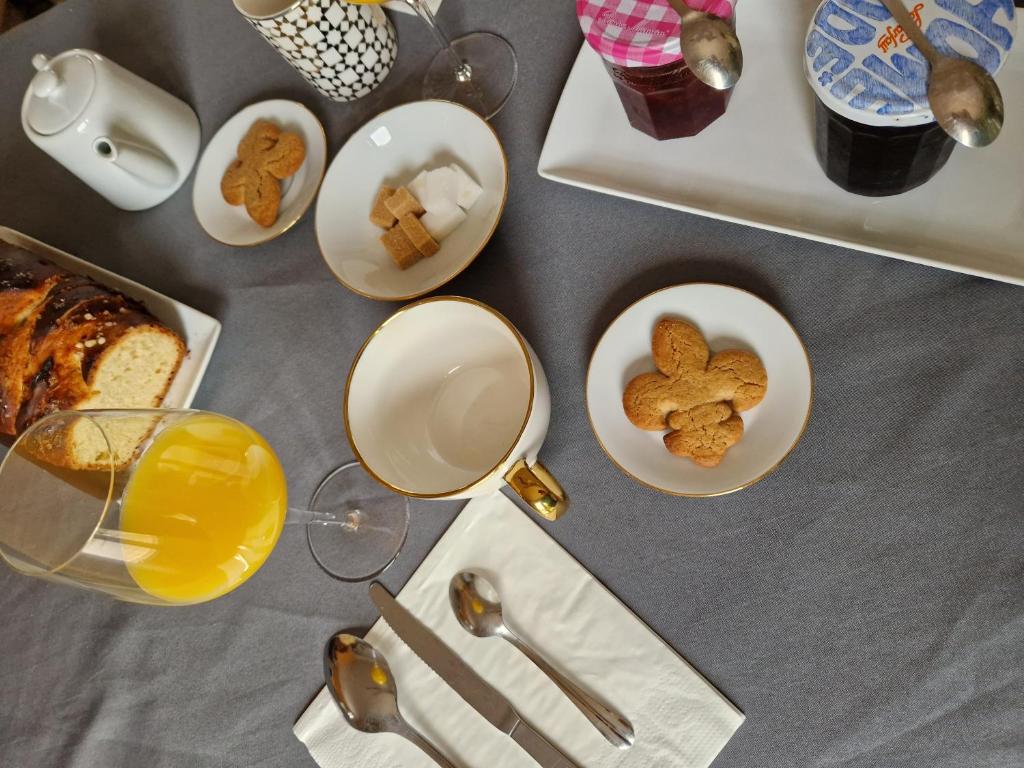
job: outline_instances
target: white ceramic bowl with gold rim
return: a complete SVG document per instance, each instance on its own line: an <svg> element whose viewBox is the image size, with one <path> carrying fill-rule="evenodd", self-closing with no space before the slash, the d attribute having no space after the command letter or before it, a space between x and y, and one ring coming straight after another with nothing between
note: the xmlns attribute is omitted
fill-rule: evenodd
<svg viewBox="0 0 1024 768"><path fill-rule="evenodd" d="M702 497L729 493L752 485L777 468L797 444L810 418L813 395L813 375L806 349L790 323L775 308L753 294L733 287L704 282L669 287L646 296L623 311L604 333L594 351L588 371L586 390L588 412L596 437L611 460L626 474L646 486L674 495ZM719 466L707 469L669 453L662 442L666 431L653 432L637 429L625 416L622 399L626 385L637 374L654 371L651 342L656 323L667 316L691 321L704 335L713 352L731 348L749 349L760 357L769 376L766 397L757 407L739 414L744 422L744 438L730 449Z"/></svg>
<svg viewBox="0 0 1024 768"><path fill-rule="evenodd" d="M210 236L221 243L234 246L253 246L272 240L292 227L306 212L315 198L325 171L327 152L326 137L321 123L310 110L298 102L287 100L268 100L247 106L232 117L221 127L207 145L198 164L193 187L193 207L199 223ZM297 173L282 182L282 199L278 216L273 226L265 228L255 223L247 214L244 206L230 206L223 198L220 185L225 171L236 158L238 145L253 123L261 119L270 120L284 130L298 133L303 139L306 149L306 158Z"/></svg>
<svg viewBox="0 0 1024 768"><path fill-rule="evenodd" d="M400 309L371 334L357 354L347 380L344 401L346 431L357 458L373 478L395 492L423 499L461 499L489 495L507 484L544 517L556 520L568 506L563 491L536 458L549 428L550 393L541 363L517 329L501 313L477 301L460 297L431 297Z"/></svg>
<svg viewBox="0 0 1024 768"><path fill-rule="evenodd" d="M316 234L325 263L340 282L353 291L368 298L393 301L408 300L436 290L464 270L486 246L500 220L508 190L508 163L500 142L490 125L471 110L447 101L420 101L393 108L370 120L352 135L331 163L323 182L316 209ZM381 184L397 187L410 182L422 169L431 169L456 162L482 187L482 195L467 212L467 219L440 243L440 252L403 271L398 269L379 240L383 231L367 220Z"/></svg>

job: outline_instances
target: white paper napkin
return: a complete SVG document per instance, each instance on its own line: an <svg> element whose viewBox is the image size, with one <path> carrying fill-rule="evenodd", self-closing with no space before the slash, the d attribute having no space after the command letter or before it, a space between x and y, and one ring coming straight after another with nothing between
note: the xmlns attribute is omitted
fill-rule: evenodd
<svg viewBox="0 0 1024 768"><path fill-rule="evenodd" d="M398 596L401 601L509 700L523 717L585 768L652 768L659 766L706 768L745 719L743 715L514 504L499 494L469 502ZM493 728L424 664L381 619L365 637L386 656L397 682L400 708L407 720L440 748L460 768L537 768L532 759L507 737ZM486 574L500 592L507 622L569 676L624 713L633 723L637 741L631 749L621 751L608 744L550 680L503 639L476 639L459 626L448 604L448 585L455 572L470 568ZM329 692L324 688L296 723L293 730L322 768L437 768L431 760L396 735L358 733L346 723Z"/></svg>

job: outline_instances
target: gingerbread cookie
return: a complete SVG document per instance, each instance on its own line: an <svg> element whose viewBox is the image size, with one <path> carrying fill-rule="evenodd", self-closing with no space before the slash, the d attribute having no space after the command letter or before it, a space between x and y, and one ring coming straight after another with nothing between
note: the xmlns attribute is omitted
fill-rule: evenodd
<svg viewBox="0 0 1024 768"><path fill-rule="evenodd" d="M239 143L236 160L229 166L222 179L221 190L225 201L231 205L245 205L248 215L260 226L271 227L277 219L281 200L281 180L291 176L298 171L305 159L305 147L301 137L294 133L282 131L275 123L264 120L257 120Z"/></svg>
<svg viewBox="0 0 1024 768"><path fill-rule="evenodd" d="M674 430L664 438L666 446L673 454L689 457L702 466L716 466L728 449L740 439L743 429L742 420L734 413L752 408L762 400L766 392L767 374L759 358L752 353L742 350L726 350L712 356L700 331L686 321L664 318L656 325L652 340L653 359L659 373L641 374L628 383L623 398L624 411L633 425L646 430Z"/></svg>

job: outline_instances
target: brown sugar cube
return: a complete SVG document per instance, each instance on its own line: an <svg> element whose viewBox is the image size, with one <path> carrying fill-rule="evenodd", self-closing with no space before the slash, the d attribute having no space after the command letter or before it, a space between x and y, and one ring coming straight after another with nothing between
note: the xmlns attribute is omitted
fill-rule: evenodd
<svg viewBox="0 0 1024 768"><path fill-rule="evenodd" d="M370 222L379 227L386 230L391 228L396 222L396 218L385 205L385 201L395 193L395 189L386 185L382 185L375 199L369 218Z"/></svg>
<svg viewBox="0 0 1024 768"><path fill-rule="evenodd" d="M404 214L399 219L399 224L404 233L422 255L428 257L435 255L440 249L439 245L428 232L418 218L412 214Z"/></svg>
<svg viewBox="0 0 1024 768"><path fill-rule="evenodd" d="M380 237L380 241L388 251L392 259L401 270L408 269L423 258L421 253L407 236L400 226L395 226Z"/></svg>
<svg viewBox="0 0 1024 768"><path fill-rule="evenodd" d="M387 208L396 218L400 218L404 215L408 213L419 215L426 212L419 202L405 186L398 188L393 195L386 199L384 204Z"/></svg>

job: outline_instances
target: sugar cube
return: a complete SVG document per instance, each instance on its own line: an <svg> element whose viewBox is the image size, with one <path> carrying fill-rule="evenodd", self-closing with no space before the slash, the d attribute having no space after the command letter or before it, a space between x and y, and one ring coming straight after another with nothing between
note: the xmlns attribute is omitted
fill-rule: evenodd
<svg viewBox="0 0 1024 768"><path fill-rule="evenodd" d="M406 187L399 187L391 197L384 201L385 206L397 219L406 213L418 215L424 212L421 202L411 194Z"/></svg>
<svg viewBox="0 0 1024 768"><path fill-rule="evenodd" d="M405 235L422 255L426 257L435 255L440 249L439 245L432 237L418 218L412 214L406 214L399 218L399 224Z"/></svg>
<svg viewBox="0 0 1024 768"><path fill-rule="evenodd" d="M396 225L379 238L380 242L384 245L395 264L402 270L408 269L424 257L404 232L402 226Z"/></svg>
<svg viewBox="0 0 1024 768"><path fill-rule="evenodd" d="M467 215L457 204L435 211L429 211L421 217L420 222L435 240L440 241L449 235L466 220Z"/></svg>
<svg viewBox="0 0 1024 768"><path fill-rule="evenodd" d="M454 171L447 166L428 171L425 182L425 196L420 198L421 203L427 211L441 211L453 205L457 205L458 187L458 178Z"/></svg>
<svg viewBox="0 0 1024 768"><path fill-rule="evenodd" d="M427 197L426 182L428 172L425 168L410 182L406 186L416 199L422 202Z"/></svg>
<svg viewBox="0 0 1024 768"><path fill-rule="evenodd" d="M466 172L463 168L456 163L452 163L448 167L455 173L457 186L456 201L461 208L468 210L476 203L482 193L482 189Z"/></svg>

